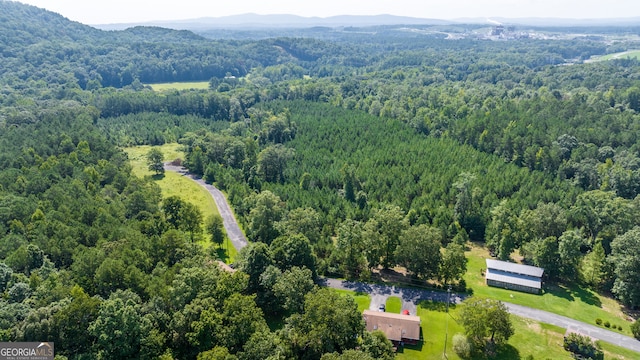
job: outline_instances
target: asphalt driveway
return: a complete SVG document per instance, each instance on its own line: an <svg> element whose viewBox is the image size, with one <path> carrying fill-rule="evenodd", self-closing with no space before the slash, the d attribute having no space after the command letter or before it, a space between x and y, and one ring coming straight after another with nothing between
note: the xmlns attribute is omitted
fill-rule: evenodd
<svg viewBox="0 0 640 360"><path fill-rule="evenodd" d="M411 314L416 314L417 304L422 300L427 300L441 302L447 302L448 293L444 292L416 289L348 281L327 278L322 280L322 285L333 288L351 290L366 293L371 296L370 310L377 310L379 305L386 302L389 296L396 296L402 298L402 310L408 309ZM511 314L554 325L580 333L591 337L600 340L640 353L640 341L630 337L593 325L574 320L561 315L510 303L503 302ZM449 303L457 304L463 301L467 296L466 294L450 293Z"/></svg>
<svg viewBox="0 0 640 360"><path fill-rule="evenodd" d="M230 207L223 193L212 185L205 183L205 181L195 175L188 173L187 169L181 166L175 166L165 162L164 166L165 170L179 173L191 179L196 182L207 190L213 198L220 214L223 220L223 224L229 238L233 245L238 251L247 245L247 240L240 228Z"/></svg>
<svg viewBox="0 0 640 360"><path fill-rule="evenodd" d="M402 300L402 310L408 310L410 314L415 315L417 310L417 304L422 300L427 300L439 302L448 302L458 304L465 299L468 295L455 293L448 294L444 292L365 283L326 278L322 280L322 285L333 288L350 290L369 294L371 298L370 310L378 310L380 304L385 304L390 295L398 297ZM557 314L504 302L510 313L523 317L569 329L618 346L640 353L640 341L630 337L589 324L580 322ZM214 199L223 220L224 226L228 236L236 249L239 250L247 245L247 239L241 231L226 199L220 190L189 173L184 167L171 165L165 162L165 170L177 172L192 179L205 188Z"/></svg>

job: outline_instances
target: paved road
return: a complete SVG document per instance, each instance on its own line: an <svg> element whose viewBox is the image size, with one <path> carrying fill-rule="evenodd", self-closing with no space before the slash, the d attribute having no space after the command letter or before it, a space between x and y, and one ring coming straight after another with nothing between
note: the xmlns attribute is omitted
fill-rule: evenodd
<svg viewBox="0 0 640 360"><path fill-rule="evenodd" d="M324 285L333 288L350 290L368 293L371 297L370 310L377 310L380 304L384 304L389 296L399 297L402 301L402 310L407 310L412 314L416 314L417 304L422 300L428 300L446 303L448 295L446 292L423 290L357 282L352 282L327 278L322 280ZM569 329L634 351L640 352L640 342L633 338L610 331L596 326L584 323L559 315L545 311L505 302L510 313L523 317ZM184 167L171 165L165 162L165 170L177 172L192 179L202 186L212 195L222 217L225 229L235 248L239 250L247 245L246 238L240 229L226 199L220 190L189 173ZM450 293L449 298L450 303L458 304L466 298L466 294Z"/></svg>
<svg viewBox="0 0 640 360"><path fill-rule="evenodd" d="M212 185L206 183L200 178L192 174L188 173L187 169L181 166L175 166L165 162L164 167L166 171L171 171L179 173L193 180L206 189L214 199L220 214L223 220L223 224L229 238L233 245L238 251L247 245L247 240L240 228L223 193Z"/></svg>
<svg viewBox="0 0 640 360"><path fill-rule="evenodd" d="M638 352L640 352L640 341L628 336L623 335L597 326L585 323L556 314L515 304L504 302L510 313L523 317L554 325L590 336L593 338L605 341L618 346Z"/></svg>
<svg viewBox="0 0 640 360"><path fill-rule="evenodd" d="M389 296L395 296L402 299L402 310L407 309L412 314L416 314L417 303L421 300L428 300L442 302L447 302L447 292L442 292L398 287L347 281L326 278L322 280L324 286L339 289L344 289L368 293L371 297L370 310L377 310L380 304L384 304ZM575 320L556 314L515 304L504 302L509 312L515 315L554 325L580 333L640 353L640 341L628 336L623 335L592 325ZM450 293L450 303L460 303L466 298L467 294Z"/></svg>
<svg viewBox="0 0 640 360"><path fill-rule="evenodd" d="M366 283L345 281L336 279L326 278L322 280L323 285L333 288L350 290L367 293L371 296L370 310L377 310L380 305L386 303L388 296L396 296L402 300L402 306L401 310L408 310L412 315L416 315L417 305L420 300L428 300L440 302L446 302L448 294L444 292L415 289ZM464 294L451 293L449 300L451 304L462 302L468 295Z"/></svg>

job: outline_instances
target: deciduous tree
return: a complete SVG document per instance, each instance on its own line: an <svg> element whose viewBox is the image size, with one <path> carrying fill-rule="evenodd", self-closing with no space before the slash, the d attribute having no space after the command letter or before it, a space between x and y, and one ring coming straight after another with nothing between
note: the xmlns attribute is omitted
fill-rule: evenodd
<svg viewBox="0 0 640 360"><path fill-rule="evenodd" d="M339 263L338 267L342 274L349 279L359 279L367 270L367 260L365 254L365 240L363 234L363 224L358 221L347 219L339 226L337 230L336 251L333 251L332 258Z"/></svg>
<svg viewBox="0 0 640 360"><path fill-rule="evenodd" d="M363 334L360 349L374 359L391 360L395 358L395 352L393 348L393 345L383 332L379 330L375 330L372 332L365 331Z"/></svg>
<svg viewBox="0 0 640 360"><path fill-rule="evenodd" d="M631 326L631 329L632 333L636 339L640 340L640 320L636 320Z"/></svg>
<svg viewBox="0 0 640 360"><path fill-rule="evenodd" d="M207 218L206 223L206 228L208 235L210 235L211 242L217 245L217 246L221 246L224 242L225 232L223 224L223 218L219 215L212 215Z"/></svg>
<svg viewBox="0 0 640 360"><path fill-rule="evenodd" d="M156 173L156 175L165 173L164 164L164 155L162 151L156 147L152 147L149 151L146 156L147 161L148 169Z"/></svg>
<svg viewBox="0 0 640 360"><path fill-rule="evenodd" d="M464 249L462 245L451 242L447 246L443 252L441 262L440 261L439 277L445 285L453 281L456 281L462 278L466 271L467 267L467 260L464 254Z"/></svg>
<svg viewBox="0 0 640 360"><path fill-rule="evenodd" d="M293 315L287 319L285 327L286 337L290 343L295 357L302 359L318 359L323 353L340 352L355 348L358 343L358 339L365 329L364 322L355 302L352 297L342 295L326 288L322 288L306 295L304 306L304 313Z"/></svg>
<svg viewBox="0 0 640 360"><path fill-rule="evenodd" d="M287 148L280 144L270 145L260 152L257 159L258 169L258 174L261 174L263 180L269 182L284 182L284 174L288 161L293 157L295 153L293 149Z"/></svg>
<svg viewBox="0 0 640 360"><path fill-rule="evenodd" d="M640 305L640 286L638 286L638 279L640 279L640 254L637 249L640 249L640 227L634 227L633 229L615 238L612 244L611 260L613 264L616 277L612 291L618 296L623 303L629 306L635 307Z"/></svg>
<svg viewBox="0 0 640 360"><path fill-rule="evenodd" d="M305 267L311 271L313 278L316 276L316 259L309 241L304 235L298 234L296 235L286 236L280 236L274 240L270 247L271 253L276 266L283 271L289 270L293 267Z"/></svg>
<svg viewBox="0 0 640 360"><path fill-rule="evenodd" d="M252 240L269 244L280 234L276 228L275 223L281 220L285 213L284 204L278 196L267 190L255 195L254 204L247 217L248 225L248 235Z"/></svg>
<svg viewBox="0 0 640 360"><path fill-rule="evenodd" d="M512 324L506 307L502 302L492 299L478 298L474 297L467 300L463 303L463 307L460 313L460 323L464 326L466 335L474 344L476 349L484 349L486 345L487 340L498 345L507 341L514 333L514 329Z"/></svg>
<svg viewBox="0 0 640 360"><path fill-rule="evenodd" d="M268 246L266 244L259 242L254 243L249 243L249 245L243 248L238 255L237 262L240 270L249 275L248 290L254 293L260 289L260 275L271 265L273 265L273 261L271 253Z"/></svg>
<svg viewBox="0 0 640 360"><path fill-rule="evenodd" d="M586 243L580 232L576 230L568 230L563 233L558 240L558 253L560 257L560 272L566 281L571 281L577 279L580 264L582 260L583 256L580 248Z"/></svg>
<svg viewBox="0 0 640 360"><path fill-rule="evenodd" d="M442 235L439 229L431 227L425 224L421 224L404 230L400 238L400 243L395 252L395 257L396 261L399 265L403 266L410 272L416 276L427 279L436 277L439 269L442 257L440 250L442 239Z"/></svg>
<svg viewBox="0 0 640 360"><path fill-rule="evenodd" d="M118 297L112 297L101 304L96 320L89 326L88 330L97 340L95 345L100 358L105 359L114 359L137 358L141 349L141 343L145 333L149 328L145 326L139 305L131 300L124 300Z"/></svg>
<svg viewBox="0 0 640 360"><path fill-rule="evenodd" d="M297 267L292 267L291 269L284 271L280 277L276 281L272 290L275 296L280 302L285 311L291 313L302 312L304 303L305 296L315 287L313 280L312 273L309 269Z"/></svg>
<svg viewBox="0 0 640 360"><path fill-rule="evenodd" d="M408 223L405 218L405 213L400 207L388 204L374 211L372 218L364 225L364 236L367 242L367 256L370 267L381 265L385 268L392 267L395 263L394 254L400 242L400 237L404 230L408 228Z"/></svg>

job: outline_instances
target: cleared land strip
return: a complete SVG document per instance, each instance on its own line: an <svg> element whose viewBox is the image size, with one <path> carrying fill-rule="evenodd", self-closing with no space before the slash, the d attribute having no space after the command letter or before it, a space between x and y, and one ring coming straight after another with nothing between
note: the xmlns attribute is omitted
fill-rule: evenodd
<svg viewBox="0 0 640 360"><path fill-rule="evenodd" d="M446 302L448 296L446 292L442 292L399 287L348 281L327 278L323 280L323 285L332 288L368 293L371 298L370 308L375 310L380 304L384 304L389 296L399 296L402 300L402 310L406 309L415 314L418 303L423 300ZM512 314L544 323L555 325L573 331L640 353L640 341L630 337L556 314L511 303L503 302ZM456 304L461 302L469 295L455 293L451 293L449 301Z"/></svg>
<svg viewBox="0 0 640 360"><path fill-rule="evenodd" d="M196 182L203 187L210 193L214 200L221 216L223 220L223 224L229 238L235 248L239 251L244 247L247 246L247 240L239 226L231 209L223 193L212 185L206 183L201 179L192 174L188 173L187 169L181 166L176 166L166 162L164 165L165 170L180 173Z"/></svg>

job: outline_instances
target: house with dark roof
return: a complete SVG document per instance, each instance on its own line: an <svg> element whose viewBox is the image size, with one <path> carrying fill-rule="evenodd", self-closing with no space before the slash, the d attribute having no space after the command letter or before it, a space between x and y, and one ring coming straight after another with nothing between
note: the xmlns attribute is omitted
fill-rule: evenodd
<svg viewBox="0 0 640 360"><path fill-rule="evenodd" d="M416 316L368 310L363 311L363 317L365 321L367 331L379 330L385 333L386 337L397 346L401 343L416 344L420 341L420 317Z"/></svg>
<svg viewBox="0 0 640 360"><path fill-rule="evenodd" d="M543 268L490 259L486 259L486 269L485 276L487 285L491 286L537 294L541 293L542 285L542 277L544 272Z"/></svg>

